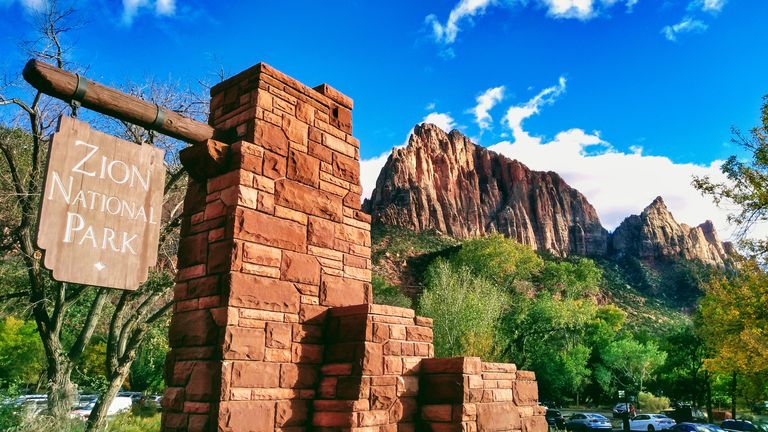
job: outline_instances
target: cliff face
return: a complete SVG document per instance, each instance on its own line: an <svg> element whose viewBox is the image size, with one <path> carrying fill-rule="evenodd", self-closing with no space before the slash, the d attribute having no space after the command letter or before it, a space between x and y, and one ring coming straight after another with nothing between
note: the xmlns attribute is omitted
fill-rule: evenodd
<svg viewBox="0 0 768 432"><path fill-rule="evenodd" d="M532 171L523 164L476 145L456 130L448 134L430 123L416 126L407 146L393 151L381 172L371 199L365 203L365 209L371 213L375 222L406 227L417 231L433 229L451 236L464 238L499 232L522 243L561 256L573 254L602 256L607 253L608 233L602 226L595 210L582 194L565 183L559 175L553 172Z"/></svg>
<svg viewBox="0 0 768 432"><path fill-rule="evenodd" d="M651 261L659 259L674 259L679 258L693 260L698 260L706 264L721 267L727 263L734 252L731 244L721 242L711 221L707 221L695 227L677 223L661 197L657 197L640 215L634 215L627 217L611 235L610 244L610 254L615 257L633 256L646 261Z"/></svg>

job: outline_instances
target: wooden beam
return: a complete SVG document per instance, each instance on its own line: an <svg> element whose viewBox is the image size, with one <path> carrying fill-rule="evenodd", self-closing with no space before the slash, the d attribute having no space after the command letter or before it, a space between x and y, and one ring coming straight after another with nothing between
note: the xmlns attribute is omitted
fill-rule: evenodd
<svg viewBox="0 0 768 432"><path fill-rule="evenodd" d="M164 112L165 118L155 124L158 116L158 106L152 103L93 81L87 80L87 90L80 100L82 106L107 115L138 125L193 144L206 143L209 139L222 138L221 134L209 125L189 118L167 109L160 107ZM72 100L78 85L78 80L84 78L37 60L28 61L23 71L24 79L41 92L68 102Z"/></svg>

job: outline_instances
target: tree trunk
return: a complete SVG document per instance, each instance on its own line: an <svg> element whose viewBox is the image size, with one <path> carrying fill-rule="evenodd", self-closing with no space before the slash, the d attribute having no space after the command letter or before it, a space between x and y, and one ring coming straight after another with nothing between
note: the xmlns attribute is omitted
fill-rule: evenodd
<svg viewBox="0 0 768 432"><path fill-rule="evenodd" d="M95 405L88 418L86 425L86 432L95 432L104 430L107 418L108 410L116 395L120 389L126 378L130 369L129 367L122 367L116 374L112 376L106 390L101 395Z"/></svg>
<svg viewBox="0 0 768 432"><path fill-rule="evenodd" d="M708 371L705 371L706 398L706 405L708 420L711 424L714 421L713 418L712 399L711 382Z"/></svg>
<svg viewBox="0 0 768 432"><path fill-rule="evenodd" d="M732 418L735 419L737 414L736 411L736 402L737 380L737 373L733 371L732 375L731 390L731 410Z"/></svg>
<svg viewBox="0 0 768 432"><path fill-rule="evenodd" d="M71 375L73 367L69 360L61 356L48 364L48 406L50 414L56 418L67 418L76 401L77 392L74 385L71 380Z"/></svg>

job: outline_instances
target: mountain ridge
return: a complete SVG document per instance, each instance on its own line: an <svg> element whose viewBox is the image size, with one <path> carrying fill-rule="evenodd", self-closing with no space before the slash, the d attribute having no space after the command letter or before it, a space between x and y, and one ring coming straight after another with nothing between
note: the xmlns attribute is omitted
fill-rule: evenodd
<svg viewBox="0 0 768 432"><path fill-rule="evenodd" d="M596 211L584 195L569 185L554 171L533 171L523 163L477 145L457 130L447 133L435 125L424 123L414 127L406 147L394 149L381 171L370 199L365 200L363 208L372 215L373 222L403 227L416 231L432 230L457 238L470 238L497 232L539 250L561 257L575 255L610 258L633 257L651 263L660 260L688 259L719 267L726 266L735 252L731 243L721 242L711 221L692 227L676 221L660 196L638 215L630 215L610 234L602 225Z"/></svg>

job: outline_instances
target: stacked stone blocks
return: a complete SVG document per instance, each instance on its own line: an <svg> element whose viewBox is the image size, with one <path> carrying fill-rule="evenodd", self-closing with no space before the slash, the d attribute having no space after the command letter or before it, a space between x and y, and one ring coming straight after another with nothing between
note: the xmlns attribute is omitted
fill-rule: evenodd
<svg viewBox="0 0 768 432"><path fill-rule="evenodd" d="M381 305L365 304L331 309L327 317L325 363L322 368L318 394L314 404L313 426L319 431L353 430L400 431L414 431L417 418L418 373L421 360L433 356L432 333L432 320L415 316L414 310Z"/></svg>
<svg viewBox="0 0 768 432"><path fill-rule="evenodd" d="M422 363L420 386L430 390L420 393L421 420L424 430L436 432L462 431L475 432L517 431L530 432L547 430L547 425L544 416L546 409L538 405L538 394L534 373L526 371L517 371L514 364L491 363L483 362L478 357L460 357L454 358L425 359Z"/></svg>
<svg viewBox="0 0 768 432"><path fill-rule="evenodd" d="M518 399L503 399L522 379L503 379L490 370L478 376L491 395L451 402L451 421L433 420L429 412L443 409L430 398L435 390L424 382L433 376L432 321L415 315L413 310L371 304L370 217L360 210L359 142L351 135L352 100L325 84L312 89L262 63L212 88L210 125L230 137L227 143L210 141L183 151L181 157L191 176L184 204L173 315L170 327L162 426L164 431L356 431L360 432L438 430L446 425L463 430L473 430L468 419L453 412L488 403L502 403L520 419L540 415L531 408L513 408ZM449 373L477 381L473 368ZM518 427L498 430L540 431L538 423L527 429L523 420Z"/></svg>

